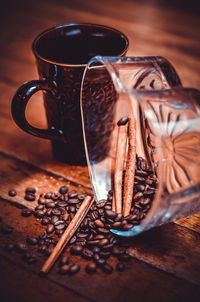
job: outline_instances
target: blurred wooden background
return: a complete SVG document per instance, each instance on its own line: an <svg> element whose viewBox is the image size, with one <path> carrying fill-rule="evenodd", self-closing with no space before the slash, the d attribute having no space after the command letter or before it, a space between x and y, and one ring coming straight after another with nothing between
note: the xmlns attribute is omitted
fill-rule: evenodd
<svg viewBox="0 0 200 302"><path fill-rule="evenodd" d="M166 57L174 66L181 79L184 86L189 87L200 88L200 14L199 1L163 0L74 0L12 1L8 0L1 4L0 19L0 93L0 157L1 161L0 176L0 216L15 227L14 235L9 235L11 241L15 238L22 240L29 234L39 233L42 229L38 222L33 218L26 220L20 216L20 210L12 205L13 199L7 196L8 189L13 187L17 189L18 194L14 200L17 204L23 203L23 192L26 187L32 185L37 186L40 192L58 188L63 182L82 191L91 189L87 167L73 167L57 162L52 156L50 142L26 134L15 125L11 118L10 107L12 97L19 85L26 81L38 78L31 48L32 41L37 34L47 28L59 24L75 22L88 22L107 25L117 28L126 34L130 41L129 56L143 56L158 55ZM198 301L200 290L200 249L199 245L200 213L191 216L176 223L153 230L129 241L133 251L134 260L127 272L120 277L114 274L110 277L102 275L95 275L94 284L90 286L91 278L82 273L69 280L58 276L56 271L52 272L47 279L41 281L37 274L44 258L34 268L25 266L16 256L5 253L3 247L8 238L1 235L0 259L1 263L0 276L0 287L4 301L56 301L63 298L73 301L136 301ZM34 126L45 127L46 123L42 101L41 93L37 93L28 105L27 116Z"/></svg>

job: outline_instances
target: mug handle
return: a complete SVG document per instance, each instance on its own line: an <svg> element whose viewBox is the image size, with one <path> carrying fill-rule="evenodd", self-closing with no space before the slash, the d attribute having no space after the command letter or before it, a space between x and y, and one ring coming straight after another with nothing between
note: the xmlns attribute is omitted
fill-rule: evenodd
<svg viewBox="0 0 200 302"><path fill-rule="evenodd" d="M63 130L51 129L41 129L31 126L28 122L25 115L25 112L27 104L33 94L40 90L44 90L54 96L57 94L57 88L55 83L53 81L52 83L46 80L31 80L33 81L26 82L19 87L14 96L12 100L11 109L12 116L17 125L23 130L28 133L38 137L47 139L64 141L62 140L64 140Z"/></svg>

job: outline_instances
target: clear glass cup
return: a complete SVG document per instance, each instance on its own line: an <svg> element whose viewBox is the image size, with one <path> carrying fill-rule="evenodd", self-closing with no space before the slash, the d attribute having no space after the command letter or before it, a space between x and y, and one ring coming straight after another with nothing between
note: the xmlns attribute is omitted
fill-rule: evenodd
<svg viewBox="0 0 200 302"><path fill-rule="evenodd" d="M150 207L144 219L140 223L127 231L112 229L112 232L122 236L133 236L153 227L188 216L200 209L200 91L182 87L180 79L172 65L165 59L161 57L126 57L122 58L97 56L90 60L83 76L81 92L81 111L86 154L91 181L96 199L99 200L107 198L109 190L113 188L113 181L116 156L117 132L117 121L124 116L136 118L136 155L145 159L158 179L157 189Z"/></svg>

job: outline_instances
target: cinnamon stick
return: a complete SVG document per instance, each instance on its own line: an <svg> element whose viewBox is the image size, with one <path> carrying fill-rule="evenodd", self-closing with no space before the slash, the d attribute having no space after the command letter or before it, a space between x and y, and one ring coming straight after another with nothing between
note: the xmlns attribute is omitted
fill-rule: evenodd
<svg viewBox="0 0 200 302"><path fill-rule="evenodd" d="M128 151L126 167L124 184L123 199L123 215L124 217L130 214L131 207L132 203L134 184L135 171L136 157L136 119L134 118L129 118L128 125Z"/></svg>
<svg viewBox="0 0 200 302"><path fill-rule="evenodd" d="M127 119L125 123L124 122L122 123L121 121L123 118L118 122L118 134L117 141L116 160L115 164L114 181L114 195L115 207L113 204L113 208L115 208L116 213L122 213L122 189L123 171L125 158L126 154L127 138L127 124L128 118L125 119Z"/></svg>
<svg viewBox="0 0 200 302"><path fill-rule="evenodd" d="M51 268L63 250L66 245L74 234L86 215L87 213L94 201L94 197L92 198L91 196L87 196L82 203L76 214L59 240L53 251L42 267L40 272L45 275Z"/></svg>

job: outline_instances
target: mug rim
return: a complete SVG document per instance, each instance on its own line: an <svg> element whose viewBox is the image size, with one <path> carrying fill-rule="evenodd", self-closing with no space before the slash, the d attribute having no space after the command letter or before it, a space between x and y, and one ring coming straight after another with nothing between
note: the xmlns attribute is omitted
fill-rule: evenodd
<svg viewBox="0 0 200 302"><path fill-rule="evenodd" d="M74 26L81 26L96 27L103 28L109 31L115 32L116 33L123 38L125 42L125 46L124 48L117 56L121 57L122 56L127 52L129 45L129 40L126 35L117 29L114 28L106 25L97 24L93 23L81 22L82 23L72 23L57 25L49 28L39 33L35 38L32 43L32 50L35 57L40 59L41 60L54 65L63 66L82 67L86 67L88 62L84 64L74 64L60 63L56 61L48 59L42 56L37 52L36 47L37 44L40 38L46 35L47 33L58 30L62 28Z"/></svg>

